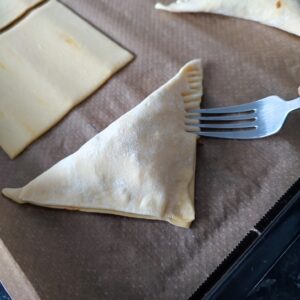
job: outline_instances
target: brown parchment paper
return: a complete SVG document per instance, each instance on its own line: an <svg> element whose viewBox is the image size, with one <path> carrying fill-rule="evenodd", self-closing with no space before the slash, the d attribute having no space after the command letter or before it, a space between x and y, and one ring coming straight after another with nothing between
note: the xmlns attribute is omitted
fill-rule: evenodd
<svg viewBox="0 0 300 300"><path fill-rule="evenodd" d="M196 219L190 229L182 229L164 222L133 219L122 217L46 209L27 205L20 206L0 196L0 236L42 299L181 299L187 299L251 228L300 175L300 111L293 113L279 134L262 140L242 141L203 139L197 150L196 193L195 201ZM4 152L0 151L1 187L20 187L61 159L73 152L111 122L137 104L146 96L173 76L184 63L193 58L202 57L204 68L204 107L243 103L273 94L289 99L297 97L297 88L300 83L300 38L276 29L248 21L207 14L172 14L154 10L155 0L100 1L96 0L63 0L65 4L123 46L135 53L136 59L87 100L64 118L60 123L34 143L15 160L10 160Z"/></svg>

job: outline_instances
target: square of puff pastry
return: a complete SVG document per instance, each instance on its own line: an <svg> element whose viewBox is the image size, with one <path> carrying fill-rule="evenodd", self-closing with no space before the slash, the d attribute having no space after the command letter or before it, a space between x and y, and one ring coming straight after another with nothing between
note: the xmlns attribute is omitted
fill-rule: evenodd
<svg viewBox="0 0 300 300"><path fill-rule="evenodd" d="M197 135L186 131L185 124L185 111L192 108L199 108L202 94L202 69L200 59L191 61L181 68L178 74L150 95L138 105L115 121L87 142L73 154L63 159L22 188L6 188L2 191L5 196L19 203L29 203L41 206L56 208L121 215L131 217L148 219L163 220L175 225L188 228L195 217L194 202L194 191Z"/></svg>
<svg viewBox="0 0 300 300"><path fill-rule="evenodd" d="M56 1L50 1L33 10L29 15L0 35L0 89L1 93L0 108L0 147L13 159L31 143L54 125L61 119L75 106L85 99L105 82L116 72L132 60L133 55L118 45L63 5Z"/></svg>

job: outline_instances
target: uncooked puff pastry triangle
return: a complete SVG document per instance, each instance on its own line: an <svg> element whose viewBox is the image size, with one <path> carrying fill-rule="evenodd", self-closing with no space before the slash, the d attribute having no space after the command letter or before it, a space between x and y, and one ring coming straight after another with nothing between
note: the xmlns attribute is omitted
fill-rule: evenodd
<svg viewBox="0 0 300 300"><path fill-rule="evenodd" d="M82 146L78 151L62 160L22 188L15 189L6 188L2 191L5 196L19 203L26 203L55 208L71 209L92 212L113 214L139 218L163 220L182 227L189 227L194 218L194 190L196 143L197 136L185 131L185 109L199 107L202 94L202 70L200 60L193 60L185 65L176 76L149 96L141 103L118 119Z"/></svg>
<svg viewBox="0 0 300 300"><path fill-rule="evenodd" d="M160 3L156 4L155 8L172 12L200 12L213 13L242 18L262 23L266 25L272 26L291 33L300 36L300 0L179 0L168 5L164 5Z"/></svg>
<svg viewBox="0 0 300 300"><path fill-rule="evenodd" d="M105 36L63 5L55 1L50 1L36 9L14 26L0 35L0 145L12 159L16 156L27 146L59 121L64 115L98 88L116 72L132 60L133 55Z"/></svg>
<svg viewBox="0 0 300 300"><path fill-rule="evenodd" d="M44 0L0 0L0 30L7 26L16 20L32 8L40 3L46 1Z"/></svg>

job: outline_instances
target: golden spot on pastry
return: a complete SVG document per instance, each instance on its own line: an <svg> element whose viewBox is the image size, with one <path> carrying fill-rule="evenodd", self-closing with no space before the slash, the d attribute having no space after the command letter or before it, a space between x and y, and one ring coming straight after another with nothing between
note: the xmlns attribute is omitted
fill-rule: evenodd
<svg viewBox="0 0 300 300"><path fill-rule="evenodd" d="M65 40L65 42L71 46L76 47L74 48L79 48L79 45L75 39L71 37L67 37L63 40Z"/></svg>
<svg viewBox="0 0 300 300"><path fill-rule="evenodd" d="M198 69L193 67L194 66L190 66L187 68L187 72L191 72L196 71L194 72L199 72L199 70Z"/></svg>
<svg viewBox="0 0 300 300"><path fill-rule="evenodd" d="M4 69L5 71L6 68L4 64L0 62L0 69Z"/></svg>
<svg viewBox="0 0 300 300"><path fill-rule="evenodd" d="M278 9L282 7L282 2L279 0L276 2L276 8L278 8Z"/></svg>
<svg viewBox="0 0 300 300"><path fill-rule="evenodd" d="M193 93L189 91L187 92L183 92L180 94L184 97L189 96L193 94Z"/></svg>

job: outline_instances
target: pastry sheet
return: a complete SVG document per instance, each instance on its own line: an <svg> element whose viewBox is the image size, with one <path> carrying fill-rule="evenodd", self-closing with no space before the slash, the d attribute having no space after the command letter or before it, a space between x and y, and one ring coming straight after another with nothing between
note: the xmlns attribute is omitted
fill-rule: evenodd
<svg viewBox="0 0 300 300"><path fill-rule="evenodd" d="M123 217L46 209L28 205L24 206L18 205L0 196L0 236L42 299L147 299L180 300L187 299L252 227L300 175L300 111L293 113L279 134L262 140L242 141L202 139L197 148L196 195L195 200L196 218L190 229L177 228L164 222L134 219ZM22 186L61 159L77 150L82 144L138 103L154 90L171 78L184 63L199 56L204 64L204 94L203 107L209 107L249 102L273 94L289 99L297 97L297 88L300 84L300 38L285 32L249 21L207 14L173 14L154 10L155 0L141 1L137 0L119 1L117 6L115 1L81 0L63 0L65 4L117 42L134 52L137 58L88 99L69 114L56 126L40 138L12 162L2 150L0 154L0 186Z"/></svg>

